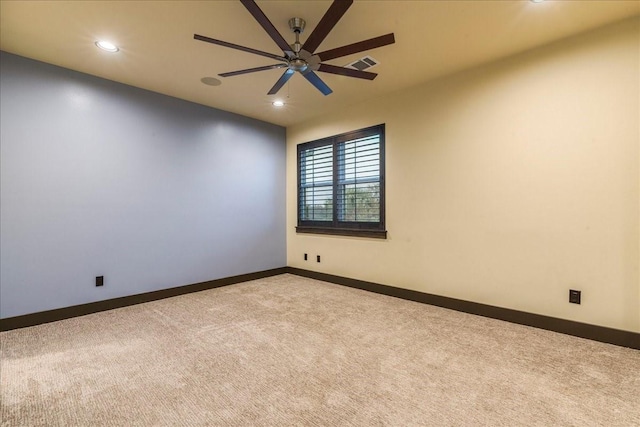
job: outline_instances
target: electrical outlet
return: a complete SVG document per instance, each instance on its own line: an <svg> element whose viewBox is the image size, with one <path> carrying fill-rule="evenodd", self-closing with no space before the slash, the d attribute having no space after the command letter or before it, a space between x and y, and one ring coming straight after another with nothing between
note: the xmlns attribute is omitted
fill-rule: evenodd
<svg viewBox="0 0 640 427"><path fill-rule="evenodd" d="M95 286L98 287L103 286L104 284L104 276L97 276Z"/></svg>
<svg viewBox="0 0 640 427"><path fill-rule="evenodd" d="M317 262L320 263L321 262L321 258L320 255L317 255Z"/></svg>
<svg viewBox="0 0 640 427"><path fill-rule="evenodd" d="M569 301L570 303L581 304L581 291L579 290L570 290L569 293Z"/></svg>
<svg viewBox="0 0 640 427"><path fill-rule="evenodd" d="M304 255L304 260L307 261L308 259L308 255L306 252Z"/></svg>

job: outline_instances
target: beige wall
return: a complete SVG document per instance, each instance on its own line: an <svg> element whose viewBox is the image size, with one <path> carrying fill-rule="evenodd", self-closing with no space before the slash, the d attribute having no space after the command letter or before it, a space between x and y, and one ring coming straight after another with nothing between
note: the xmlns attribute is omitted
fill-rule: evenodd
<svg viewBox="0 0 640 427"><path fill-rule="evenodd" d="M386 97L287 129L287 231L288 265L445 296L625 330L640 331L639 229L640 215L640 20L633 19ZM380 123L386 123L387 240L296 234L296 144ZM582 305L568 304L568 289L582 289ZM315 254L322 255L322 264L315 263ZM309 262L302 259L305 252L310 254Z"/></svg>

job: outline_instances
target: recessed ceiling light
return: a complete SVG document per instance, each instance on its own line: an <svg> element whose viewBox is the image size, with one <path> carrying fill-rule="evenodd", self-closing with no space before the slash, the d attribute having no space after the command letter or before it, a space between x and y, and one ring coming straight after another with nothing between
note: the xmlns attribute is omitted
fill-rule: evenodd
<svg viewBox="0 0 640 427"><path fill-rule="evenodd" d="M531 2L536 3L541 3L545 1L546 0L530 0Z"/></svg>
<svg viewBox="0 0 640 427"><path fill-rule="evenodd" d="M220 80L213 77L203 77L201 80L202 83L211 86L217 86L221 85L221 81Z"/></svg>
<svg viewBox="0 0 640 427"><path fill-rule="evenodd" d="M110 42L100 40L102 41L97 41L95 42L96 46L103 50L110 52L116 52L120 50L117 46Z"/></svg>
<svg viewBox="0 0 640 427"><path fill-rule="evenodd" d="M272 103L272 105L275 107L280 107L284 106L284 102L280 100L277 100Z"/></svg>

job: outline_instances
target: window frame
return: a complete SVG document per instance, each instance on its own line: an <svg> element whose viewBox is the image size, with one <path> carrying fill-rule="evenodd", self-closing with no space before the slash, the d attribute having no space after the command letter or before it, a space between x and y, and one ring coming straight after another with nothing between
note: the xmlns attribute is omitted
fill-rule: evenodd
<svg viewBox="0 0 640 427"><path fill-rule="evenodd" d="M297 222L296 233L302 233L365 237L387 239L387 233L385 226L385 124L377 125L308 142L297 145L297 157L296 161L297 173ZM340 144L373 135L379 135L379 187L380 209L378 222L338 221L338 186L343 185L339 181L339 169L338 148ZM332 149L332 177L331 181L332 195L332 221L305 220L301 218L302 213L301 205L302 173L301 156L304 151L330 145Z"/></svg>

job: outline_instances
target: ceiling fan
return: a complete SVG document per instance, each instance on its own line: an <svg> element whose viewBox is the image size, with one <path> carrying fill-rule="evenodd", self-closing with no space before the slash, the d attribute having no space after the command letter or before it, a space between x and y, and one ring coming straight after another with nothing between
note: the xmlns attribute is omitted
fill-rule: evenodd
<svg viewBox="0 0 640 427"><path fill-rule="evenodd" d="M245 7L283 52L282 56L195 34L194 39L239 50L274 59L280 63L270 65L223 73L218 76L227 77L280 68L286 68L284 73L267 94L274 95L280 90L296 71L303 75L309 82L325 95L329 95L332 91L320 78L315 72L316 71L364 79L373 80L378 74L370 72L327 64L323 62L333 59L395 43L393 32L388 34L317 53L314 52L352 4L354 0L335 0L305 42L301 44L298 37L304 30L306 23L303 18L290 18L289 27L295 35L295 42L290 46L253 0L240 0Z"/></svg>

